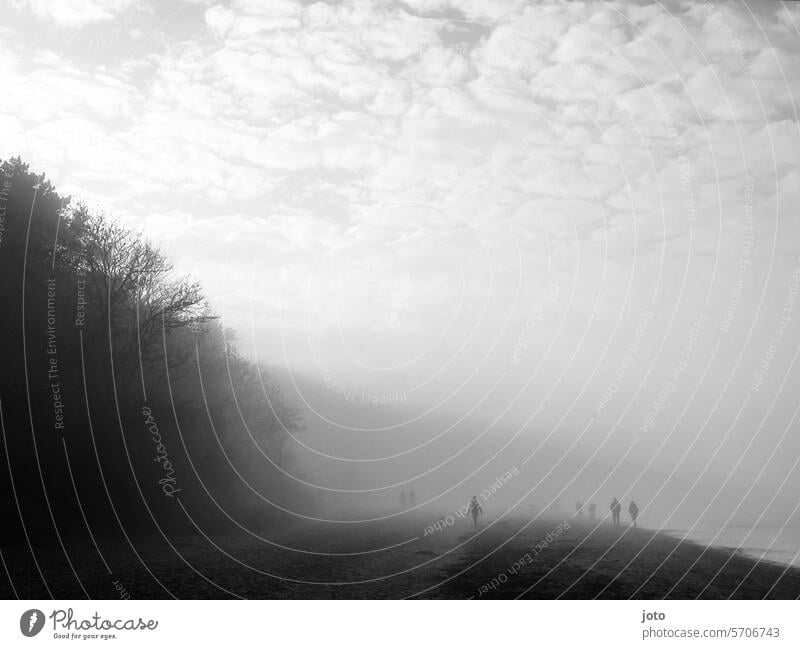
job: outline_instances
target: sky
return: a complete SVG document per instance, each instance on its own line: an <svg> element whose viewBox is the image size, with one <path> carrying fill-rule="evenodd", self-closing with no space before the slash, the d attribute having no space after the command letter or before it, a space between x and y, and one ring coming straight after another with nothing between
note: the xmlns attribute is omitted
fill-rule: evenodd
<svg viewBox="0 0 800 649"><path fill-rule="evenodd" d="M663 481L679 466L684 484L701 491L705 479L737 505L760 493L748 516L800 482L793 463L800 451L795 425L800 316L795 300L800 286L800 181L797 101L800 91L800 8L796 2L616 2L485 0L336 1L0 0L0 158L19 154L60 187L143 232L198 280L247 355L324 383L328 397L454 417L467 413L520 443L520 459L552 440L596 459L598 477L616 467L632 480L646 469Z"/></svg>

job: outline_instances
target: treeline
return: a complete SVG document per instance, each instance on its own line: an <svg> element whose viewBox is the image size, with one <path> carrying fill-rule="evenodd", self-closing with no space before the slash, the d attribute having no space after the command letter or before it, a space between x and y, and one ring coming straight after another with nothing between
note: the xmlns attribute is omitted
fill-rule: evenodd
<svg viewBox="0 0 800 649"><path fill-rule="evenodd" d="M169 261L145 238L59 194L50 183L16 158L0 162L0 264L2 317L0 321L0 399L2 403L2 434L0 472L0 539L47 542L58 532L150 534L224 530L240 525L253 529L279 525L288 518L284 510L301 508L307 494L283 472L290 460L285 443L298 427L298 413L287 404L264 370L239 354L195 282L175 275Z"/></svg>

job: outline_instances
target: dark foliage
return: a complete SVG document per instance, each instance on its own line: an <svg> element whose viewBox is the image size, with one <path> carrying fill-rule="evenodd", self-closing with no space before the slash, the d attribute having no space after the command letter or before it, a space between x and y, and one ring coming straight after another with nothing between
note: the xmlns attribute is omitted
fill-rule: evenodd
<svg viewBox="0 0 800 649"><path fill-rule="evenodd" d="M7 542L52 542L56 532L63 536L88 533L118 535L193 533L196 525L208 533L240 524L249 528L278 525L305 494L282 471L288 460L283 446L297 423L297 413L287 406L263 369L239 355L194 282L174 275L171 265L148 240L58 194L50 183L16 158L1 163L0 180L0 305L0 395L3 421L0 470L0 540Z"/></svg>

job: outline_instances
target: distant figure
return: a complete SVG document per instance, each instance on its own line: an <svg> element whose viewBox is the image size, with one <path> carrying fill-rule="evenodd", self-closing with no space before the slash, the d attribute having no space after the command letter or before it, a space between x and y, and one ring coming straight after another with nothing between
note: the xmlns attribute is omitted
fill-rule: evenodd
<svg viewBox="0 0 800 649"><path fill-rule="evenodd" d="M482 509L478 501L476 496L473 496L469 504L468 508L473 520L475 528L477 528L477 521L478 515L482 513Z"/></svg>
<svg viewBox="0 0 800 649"><path fill-rule="evenodd" d="M401 490L400 498L401 504L402 509L405 510L406 508L406 504L407 500L406 498L406 494L404 490Z"/></svg>
<svg viewBox="0 0 800 649"><path fill-rule="evenodd" d="M612 502L610 507L614 526L620 526L621 505L615 497Z"/></svg>
<svg viewBox="0 0 800 649"><path fill-rule="evenodd" d="M631 517L633 524L634 528L638 527L637 526L637 519L639 511L638 507L634 501L631 501L629 508L629 513Z"/></svg>
<svg viewBox="0 0 800 649"><path fill-rule="evenodd" d="M595 521L596 519L596 505L595 503L591 503L588 508L589 516L591 521Z"/></svg>
<svg viewBox="0 0 800 649"><path fill-rule="evenodd" d="M584 516L583 515L583 503L579 501L575 504L576 510L576 514L580 517Z"/></svg>

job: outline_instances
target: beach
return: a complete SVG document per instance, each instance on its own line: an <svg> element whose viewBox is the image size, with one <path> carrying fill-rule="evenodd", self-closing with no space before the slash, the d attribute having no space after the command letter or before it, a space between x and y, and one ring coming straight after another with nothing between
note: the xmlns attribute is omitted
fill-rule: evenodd
<svg viewBox="0 0 800 649"><path fill-rule="evenodd" d="M491 547L493 535L477 536L470 544L463 561L462 572L444 587L452 593L461 592L476 598L603 599L720 599L733 598L756 599L766 598L793 599L800 595L800 570L785 565L753 559L733 550L709 547L661 533L628 527L614 528L609 525L593 525L569 520L569 528L550 542L546 542L563 523L543 522L520 529L514 538L497 549ZM531 547L536 551L532 561L521 564L520 557L531 554Z"/></svg>
<svg viewBox="0 0 800 649"><path fill-rule="evenodd" d="M717 528L705 526L697 526L690 529L680 529L664 530L671 535L697 542L703 545L734 549L750 557L800 567L800 528L790 525L733 524Z"/></svg>
<svg viewBox="0 0 800 649"><path fill-rule="evenodd" d="M5 598L74 598L111 599L163 598L350 599L420 598L471 599L525 598L542 599L652 599L797 598L800 594L800 569L755 559L730 550L711 548L652 531L565 519L506 520L484 521L476 531L466 519L431 532L432 517L404 516L368 523L305 526L262 538L241 532L211 536L122 539L108 536L63 540L68 560L57 546L35 547L36 564L29 548L3 546L4 573L0 593Z"/></svg>

